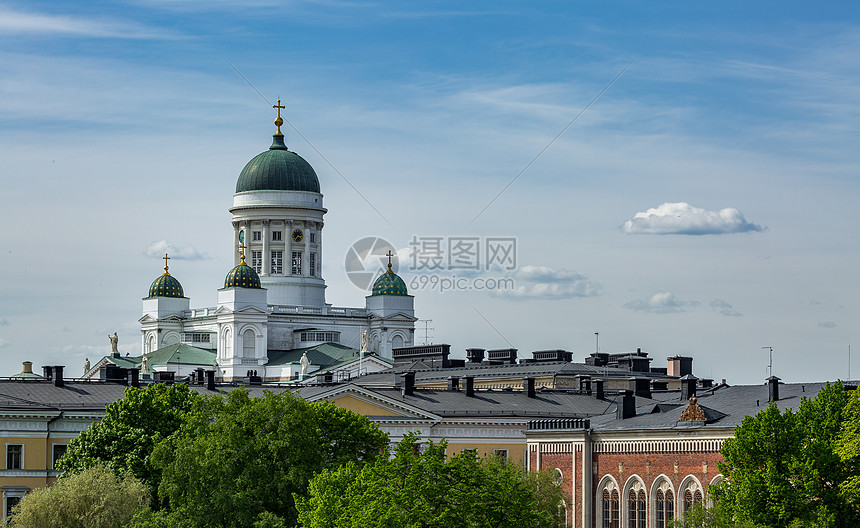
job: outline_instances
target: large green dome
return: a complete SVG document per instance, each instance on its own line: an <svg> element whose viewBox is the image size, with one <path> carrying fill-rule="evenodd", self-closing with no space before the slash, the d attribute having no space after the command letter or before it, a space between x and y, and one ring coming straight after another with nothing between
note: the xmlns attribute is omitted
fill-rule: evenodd
<svg viewBox="0 0 860 528"><path fill-rule="evenodd" d="M240 174L236 186L236 193L265 190L297 191L320 192L320 186L318 178L314 170L309 163L297 154L288 150L284 143L284 137L280 134L274 134L272 146L266 151L256 156L248 162Z"/></svg>
<svg viewBox="0 0 860 528"><path fill-rule="evenodd" d="M152 283L149 289L149 297L183 297L184 295L183 288L178 280L165 271L164 274L155 279Z"/></svg>
<svg viewBox="0 0 860 528"><path fill-rule="evenodd" d="M231 270L227 275L225 279L225 288L233 288L237 287L261 289L261 285L260 278L254 269L244 263L244 257L242 262Z"/></svg>
<svg viewBox="0 0 860 528"><path fill-rule="evenodd" d="M407 296L408 294L405 282L398 275L393 272L389 265L389 269L378 278L374 283L371 296L384 295Z"/></svg>

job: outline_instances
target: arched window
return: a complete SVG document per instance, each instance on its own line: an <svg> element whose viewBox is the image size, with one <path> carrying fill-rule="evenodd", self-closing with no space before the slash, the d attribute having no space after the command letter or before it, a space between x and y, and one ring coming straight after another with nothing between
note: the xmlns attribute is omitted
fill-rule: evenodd
<svg viewBox="0 0 860 528"><path fill-rule="evenodd" d="M603 515L603 528L619 528L619 517L620 513L619 508L619 494L617 490L604 490L603 495L603 505L602 509Z"/></svg>
<svg viewBox="0 0 860 528"><path fill-rule="evenodd" d="M644 490L639 490L631 489L628 498L628 524L629 528L645 528L646 524L646 499Z"/></svg>
<svg viewBox="0 0 860 528"><path fill-rule="evenodd" d="M392 339L392 348L399 348L404 346L404 341L403 337L399 335L395 335Z"/></svg>
<svg viewBox="0 0 860 528"><path fill-rule="evenodd" d="M670 524L669 524L674 518L674 496L671 489L667 489L664 493L663 489L658 489L656 496L656 528L668 528Z"/></svg>
<svg viewBox="0 0 860 528"><path fill-rule="evenodd" d="M247 329L243 334L243 358L255 358L255 345L256 337L254 331L251 329Z"/></svg>
<svg viewBox="0 0 860 528"><path fill-rule="evenodd" d="M686 489L684 496L684 511L687 512L691 508L693 504L697 503L701 503L703 497L701 491L697 489L695 491L691 489Z"/></svg>
<svg viewBox="0 0 860 528"><path fill-rule="evenodd" d="M232 355L232 333L229 328L224 331L224 345L223 349L225 358L230 358Z"/></svg>
<svg viewBox="0 0 860 528"><path fill-rule="evenodd" d="M152 334L149 338L146 352L149 353L154 352L156 349L156 337Z"/></svg>

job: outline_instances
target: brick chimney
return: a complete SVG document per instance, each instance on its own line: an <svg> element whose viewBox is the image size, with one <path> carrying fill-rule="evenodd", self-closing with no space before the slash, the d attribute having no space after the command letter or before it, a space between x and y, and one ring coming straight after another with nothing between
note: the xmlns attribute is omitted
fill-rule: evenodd
<svg viewBox="0 0 860 528"><path fill-rule="evenodd" d="M64 366L53 366L54 375L53 382L54 386L63 388L64 384L63 374Z"/></svg>
<svg viewBox="0 0 860 528"><path fill-rule="evenodd" d="M474 397L474 376L466 376L463 378L464 384L463 389L467 397Z"/></svg>
<svg viewBox="0 0 860 528"><path fill-rule="evenodd" d="M767 385L768 385L769 401L779 401L779 386L780 378L772 375L766 379Z"/></svg>
<svg viewBox="0 0 860 528"><path fill-rule="evenodd" d="M690 374L687 374L680 379L681 387L681 399L684 401L688 401L692 397L696 395L696 391L698 379Z"/></svg>
<svg viewBox="0 0 860 528"><path fill-rule="evenodd" d="M636 415L635 397L632 390L623 390L620 395L620 400L617 404L616 409L616 417L619 419L625 419L633 417Z"/></svg>
<svg viewBox="0 0 860 528"><path fill-rule="evenodd" d="M604 380L600 379L593 379L592 382L592 393L595 398L599 400L603 400L605 396L604 389Z"/></svg>
<svg viewBox="0 0 860 528"><path fill-rule="evenodd" d="M460 390L460 378L457 376L449 376L448 381L447 390L450 391L455 391L455 392Z"/></svg>
<svg viewBox="0 0 860 528"><path fill-rule="evenodd" d="M413 395L414 391L415 383L415 372L409 371L401 374L401 394L404 396L409 396Z"/></svg>

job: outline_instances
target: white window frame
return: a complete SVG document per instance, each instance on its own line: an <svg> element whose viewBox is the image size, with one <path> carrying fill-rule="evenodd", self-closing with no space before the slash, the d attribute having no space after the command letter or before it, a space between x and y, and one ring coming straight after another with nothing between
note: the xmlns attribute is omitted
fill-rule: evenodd
<svg viewBox="0 0 860 528"><path fill-rule="evenodd" d="M258 274L262 272L262 250L251 250L251 266Z"/></svg>
<svg viewBox="0 0 860 528"><path fill-rule="evenodd" d="M62 458L62 453L59 458L57 455L57 448L60 447L64 448L63 453L64 455L68 448L68 444L54 443L52 445L52 449L51 456L52 454L51 463L51 469L56 470L56 463L61 456Z"/></svg>
<svg viewBox="0 0 860 528"><path fill-rule="evenodd" d="M302 275L302 251L292 251L291 260L291 274L296 275Z"/></svg>
<svg viewBox="0 0 860 528"><path fill-rule="evenodd" d="M272 241L282 241L282 231L272 231Z"/></svg>
<svg viewBox="0 0 860 528"><path fill-rule="evenodd" d="M252 231L252 241L261 241L261 231Z"/></svg>
<svg viewBox="0 0 860 528"><path fill-rule="evenodd" d="M6 443L6 447L5 452L6 456L5 463L5 469L10 470L16 470L25 469L24 458L24 454L25 452L23 443ZM19 463L18 467L9 467L10 457L10 453L9 451L10 447L16 447L20 447L19 458Z"/></svg>
<svg viewBox="0 0 860 528"><path fill-rule="evenodd" d="M270 271L274 274L283 274L283 250L273 250L270 252L271 260L271 266Z"/></svg>
<svg viewBox="0 0 860 528"><path fill-rule="evenodd" d="M309 275L313 277L314 275L315 277L316 257L316 253L314 252L310 252L309 255Z"/></svg>

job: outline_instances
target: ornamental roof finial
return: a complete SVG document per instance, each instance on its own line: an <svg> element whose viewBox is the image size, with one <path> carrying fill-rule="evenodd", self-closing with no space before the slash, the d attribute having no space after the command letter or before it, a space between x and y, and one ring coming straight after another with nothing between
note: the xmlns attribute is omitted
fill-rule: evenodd
<svg viewBox="0 0 860 528"><path fill-rule="evenodd" d="M280 114L280 110L285 108L285 106L281 105L281 101L279 98L277 104L272 106L273 108L277 109L277 117L274 122L277 128L276 135L282 135L280 128L284 121Z"/></svg>
<svg viewBox="0 0 860 528"><path fill-rule="evenodd" d="M388 269L386 273L393 273L392 268L392 262L391 260L394 255L391 251L390 248L388 252L386 255L388 258Z"/></svg>
<svg viewBox="0 0 860 528"><path fill-rule="evenodd" d="M168 268L168 264L167 262L170 258L166 252L164 257L161 258L165 261L164 272L163 276L164 275L169 275Z"/></svg>

